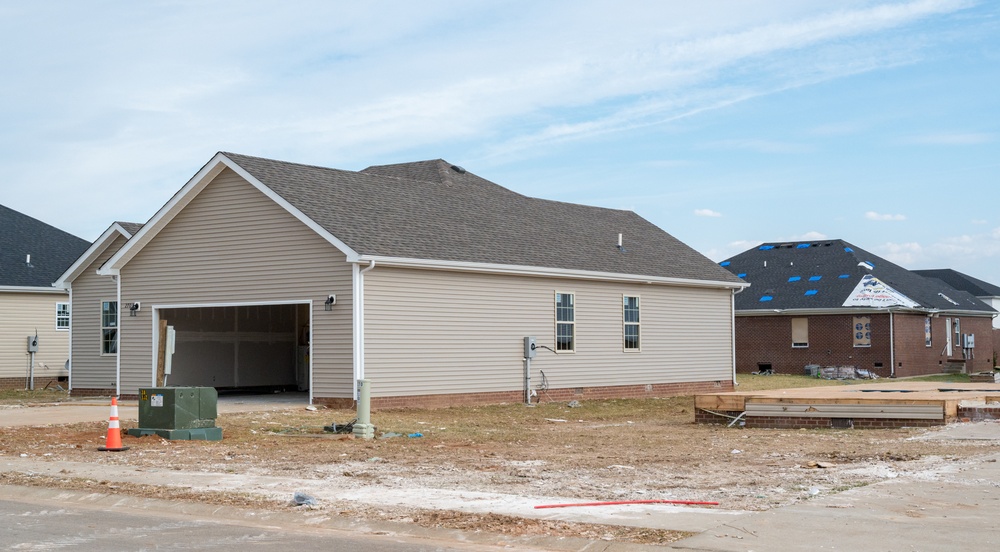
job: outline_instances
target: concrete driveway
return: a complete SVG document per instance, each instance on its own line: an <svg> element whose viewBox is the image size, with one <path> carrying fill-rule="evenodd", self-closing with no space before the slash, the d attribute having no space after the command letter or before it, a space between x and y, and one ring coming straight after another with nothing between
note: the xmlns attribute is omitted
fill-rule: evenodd
<svg viewBox="0 0 1000 552"><path fill-rule="evenodd" d="M58 403L46 403L29 406L0 405L0 427L29 426L38 426L54 424L68 424L86 422L108 421L110 416L110 398L97 398L76 400ZM274 393L272 394L223 394L219 396L217 406L219 414L237 412L279 410L298 408L305 408L308 404L308 393ZM119 401L119 419L123 421L137 421L138 417L137 401Z"/></svg>

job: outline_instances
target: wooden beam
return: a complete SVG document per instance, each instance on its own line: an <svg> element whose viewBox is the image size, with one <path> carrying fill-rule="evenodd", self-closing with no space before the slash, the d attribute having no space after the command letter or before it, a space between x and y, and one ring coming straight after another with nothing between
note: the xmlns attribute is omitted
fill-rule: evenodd
<svg viewBox="0 0 1000 552"><path fill-rule="evenodd" d="M155 382L155 387L163 387L165 383L165 364L166 352L167 330L168 322L162 318L159 322L159 333L157 356L157 366Z"/></svg>

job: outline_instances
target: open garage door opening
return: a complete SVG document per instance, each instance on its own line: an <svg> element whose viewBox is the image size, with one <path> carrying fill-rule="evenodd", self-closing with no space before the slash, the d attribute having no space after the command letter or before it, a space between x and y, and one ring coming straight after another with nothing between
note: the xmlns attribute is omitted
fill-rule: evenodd
<svg viewBox="0 0 1000 552"><path fill-rule="evenodd" d="M175 329L175 350L172 360L171 374L167 378L167 385L214 387L219 390L268 391L304 391L309 389L309 304L278 304L223 307L164 308L159 310L159 318Z"/></svg>

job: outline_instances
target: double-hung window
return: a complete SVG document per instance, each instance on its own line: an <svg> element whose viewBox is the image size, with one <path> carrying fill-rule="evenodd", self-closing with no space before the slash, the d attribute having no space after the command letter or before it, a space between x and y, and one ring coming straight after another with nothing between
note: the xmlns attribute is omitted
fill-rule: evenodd
<svg viewBox="0 0 1000 552"><path fill-rule="evenodd" d="M575 315L574 294L556 292L555 297L556 331L556 352L575 352Z"/></svg>
<svg viewBox="0 0 1000 552"><path fill-rule="evenodd" d="M69 303L58 302L56 305L56 330L68 330L70 326L70 308Z"/></svg>
<svg viewBox="0 0 1000 552"><path fill-rule="evenodd" d="M103 301L101 311L101 354L108 355L117 354L118 344L118 301Z"/></svg>
<svg viewBox="0 0 1000 552"><path fill-rule="evenodd" d="M627 352L636 352L640 351L640 333L639 296L623 296L623 322L624 350Z"/></svg>

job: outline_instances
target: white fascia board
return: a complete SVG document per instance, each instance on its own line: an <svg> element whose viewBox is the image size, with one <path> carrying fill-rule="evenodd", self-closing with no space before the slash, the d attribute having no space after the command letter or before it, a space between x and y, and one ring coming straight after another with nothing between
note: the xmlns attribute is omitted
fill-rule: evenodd
<svg viewBox="0 0 1000 552"><path fill-rule="evenodd" d="M22 286L0 286L0 292L25 293L52 294L68 295L68 291L64 288L48 287Z"/></svg>
<svg viewBox="0 0 1000 552"><path fill-rule="evenodd" d="M226 168L231 169L260 191L344 253L349 260L357 259L357 254L342 242L305 215L222 153L218 153L180 189L136 234L123 248L108 260L98 273L105 275L115 274L149 242L160 230L192 201L214 178Z"/></svg>
<svg viewBox="0 0 1000 552"><path fill-rule="evenodd" d="M94 241L88 250L81 255L60 277L52 286L68 289L71 283L84 272L85 269L92 264L95 259L106 250L118 235L124 236L127 240L131 237L131 233L127 232L123 227L116 222L111 225L98 239Z"/></svg>
<svg viewBox="0 0 1000 552"><path fill-rule="evenodd" d="M216 154L213 158L161 207L153 217L116 253L98 270L98 274L105 275L113 275L118 274L121 268L130 260L217 175L227 166L221 161L225 158L220 154Z"/></svg>
<svg viewBox="0 0 1000 552"><path fill-rule="evenodd" d="M751 285L744 282L740 283L637 275L566 269L555 268L468 262L419 259L362 255L356 260L360 262L374 261L380 266L473 272L541 277L551 277L636 283L711 288L741 289Z"/></svg>
<svg viewBox="0 0 1000 552"><path fill-rule="evenodd" d="M222 158L229 167L261 192L343 253L347 258L348 262L353 262L360 255L342 241L299 210L277 193L254 177L237 164L220 154Z"/></svg>

